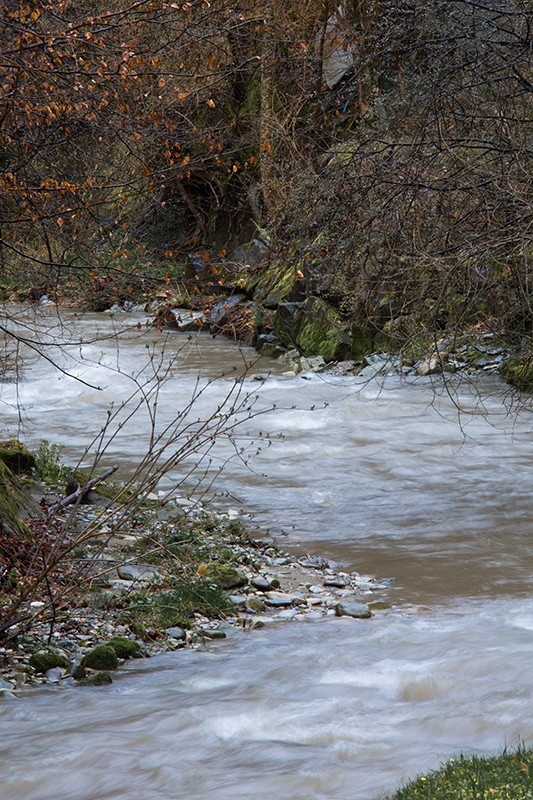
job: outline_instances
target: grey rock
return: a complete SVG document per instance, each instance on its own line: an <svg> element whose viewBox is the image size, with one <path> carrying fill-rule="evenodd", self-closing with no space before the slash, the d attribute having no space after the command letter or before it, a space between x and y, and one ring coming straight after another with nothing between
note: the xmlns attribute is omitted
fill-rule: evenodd
<svg viewBox="0 0 533 800"><path fill-rule="evenodd" d="M232 313L238 305L246 299L244 295L240 294L236 294L226 298L218 303L210 310L209 319L209 324L211 332L215 332L229 322Z"/></svg>
<svg viewBox="0 0 533 800"><path fill-rule="evenodd" d="M173 325L180 331L184 332L195 331L199 331L207 321L207 318L204 312L196 311L189 309L175 308L170 310L170 312L174 320Z"/></svg>
<svg viewBox="0 0 533 800"><path fill-rule="evenodd" d="M50 683L58 683L62 679L65 674L65 670L59 667L55 667L48 670L45 674L46 681Z"/></svg>
<svg viewBox="0 0 533 800"><path fill-rule="evenodd" d="M282 607L291 606L295 599L293 595L286 594L281 592L271 591L264 594L266 604L273 607Z"/></svg>
<svg viewBox="0 0 533 800"><path fill-rule="evenodd" d="M251 581L252 586L260 591L264 592L268 591L272 588L272 583L267 579L262 576L255 576Z"/></svg>
<svg viewBox="0 0 533 800"><path fill-rule="evenodd" d="M348 585L346 579L340 576L329 576L324 579L323 585L327 587L340 588L344 588Z"/></svg>
<svg viewBox="0 0 533 800"><path fill-rule="evenodd" d="M200 633L202 636L211 640L224 639L226 638L226 634L224 631L216 629L200 629Z"/></svg>
<svg viewBox="0 0 533 800"><path fill-rule="evenodd" d="M165 633L171 638L177 640L185 640L186 636L186 632L182 629L178 627L171 627L167 629L166 628Z"/></svg>
<svg viewBox="0 0 533 800"><path fill-rule="evenodd" d="M137 565L129 564L120 566L117 569L118 574L121 579L129 581L152 581L158 578L159 574L158 569L150 565Z"/></svg>
<svg viewBox="0 0 533 800"><path fill-rule="evenodd" d="M313 356L311 357L302 357L300 360L300 367L303 372L309 371L316 372L322 370L326 365L325 359L321 356Z"/></svg>
<svg viewBox="0 0 533 800"><path fill-rule="evenodd" d="M308 556L298 559L298 564L306 568L319 569L317 570L328 568L328 562L322 558L318 556Z"/></svg>
<svg viewBox="0 0 533 800"><path fill-rule="evenodd" d="M335 616L347 616L359 619L370 618L372 615L370 609L366 604L358 603L343 602L341 603L337 603L335 607Z"/></svg>

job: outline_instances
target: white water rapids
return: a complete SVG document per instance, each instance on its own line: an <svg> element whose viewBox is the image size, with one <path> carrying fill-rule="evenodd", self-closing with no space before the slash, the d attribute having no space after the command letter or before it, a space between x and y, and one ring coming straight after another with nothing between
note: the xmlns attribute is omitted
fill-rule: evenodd
<svg viewBox="0 0 533 800"><path fill-rule="evenodd" d="M388 598L394 607L367 620L327 618L305 623L281 623L231 637L200 652L177 652L121 668L112 686L99 689L40 689L0 707L0 799L5 800L217 800L282 798L288 800L370 800L394 789L399 782L455 754L493 751L520 738L533 745L533 601L531 594L533 559L531 479L532 415L527 407L509 409L507 389L488 376L472 386L465 380L447 388L426 378L407 383L396 377L364 384L360 379L285 375L279 364L262 360L251 372L271 373L264 382L245 379L245 388L259 397L255 409L276 405L272 413L244 422L237 446L246 446L247 434L268 430L272 440L245 466L223 440L211 452L214 468L225 463L217 485L253 513L257 523L279 536L282 546L335 559L343 568L395 579ZM0 422L2 438L22 432L34 444L42 437L65 444L64 460L74 463L105 421L110 402L117 406L132 390L131 376L143 369L152 345L160 352L164 334L136 327L133 317L88 315L74 322L85 339L97 326L105 335L121 324L127 329L117 346L113 338L46 352L66 369L103 390L76 382L36 357L18 383L0 383ZM242 369L243 356L233 344L201 334L188 341L184 334L170 333L165 358L184 347L159 390L157 425L167 425L205 379ZM125 475L145 453L149 435L148 416L141 410L110 444L102 466L118 463ZM196 401L192 417L207 417L232 386L229 376L212 383ZM51 310L45 326L56 342L71 335L72 315L60 324ZM168 490L187 474L186 464L160 482Z"/></svg>

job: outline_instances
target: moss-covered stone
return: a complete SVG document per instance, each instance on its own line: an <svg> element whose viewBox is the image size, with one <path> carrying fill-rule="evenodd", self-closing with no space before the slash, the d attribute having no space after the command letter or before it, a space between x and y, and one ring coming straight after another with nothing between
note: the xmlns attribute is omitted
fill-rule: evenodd
<svg viewBox="0 0 533 800"><path fill-rule="evenodd" d="M29 659L29 664L37 673L44 674L49 670L58 667L66 669L70 669L70 661L63 655L56 651L41 651L32 654Z"/></svg>
<svg viewBox="0 0 533 800"><path fill-rule="evenodd" d="M222 589L235 589L247 585L247 580L244 575L234 568L229 566L217 563L208 565L206 575L212 580Z"/></svg>
<svg viewBox="0 0 533 800"><path fill-rule="evenodd" d="M35 458L25 445L15 439L0 442L0 460L15 474L30 473L35 466Z"/></svg>
<svg viewBox="0 0 533 800"><path fill-rule="evenodd" d="M99 672L89 676L82 678L78 683L83 686L102 686L111 684L113 681L111 675L107 672Z"/></svg>
<svg viewBox="0 0 533 800"><path fill-rule="evenodd" d="M0 529L17 536L31 540L31 534L27 525L23 522L22 517L31 512L37 512L36 505L26 490L18 479L4 463L0 460Z"/></svg>
<svg viewBox="0 0 533 800"><path fill-rule="evenodd" d="M289 254L289 261L285 258L273 261L267 269L257 278L253 287L255 300L260 302L267 308L276 308L280 302L299 302L304 300L306 295L306 286L302 270L293 261Z"/></svg>
<svg viewBox="0 0 533 800"><path fill-rule="evenodd" d="M500 369L500 374L503 380L522 391L526 392L533 393L533 354L523 357L512 357L506 360L502 365Z"/></svg>
<svg viewBox="0 0 533 800"><path fill-rule="evenodd" d="M110 670L115 670L118 665L118 659L115 651L110 645L98 645L86 654L81 661L81 666L90 669L105 671Z"/></svg>
<svg viewBox="0 0 533 800"><path fill-rule="evenodd" d="M310 297L306 303L303 318L296 341L297 346L305 356L320 355L328 362L345 359L351 355L351 344L350 337L342 325L339 314L324 301L316 297Z"/></svg>
<svg viewBox="0 0 533 800"><path fill-rule="evenodd" d="M142 656L141 649L139 643L126 637L114 637L107 642L107 646L112 648L115 652L117 657L121 659L138 658Z"/></svg>

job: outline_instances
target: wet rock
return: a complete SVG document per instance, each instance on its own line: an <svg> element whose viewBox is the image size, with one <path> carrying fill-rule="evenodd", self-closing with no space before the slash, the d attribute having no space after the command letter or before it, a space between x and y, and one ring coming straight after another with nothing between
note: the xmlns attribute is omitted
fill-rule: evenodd
<svg viewBox="0 0 533 800"><path fill-rule="evenodd" d="M86 670L80 664L76 664L72 666L70 676L75 679L79 681L87 676Z"/></svg>
<svg viewBox="0 0 533 800"><path fill-rule="evenodd" d="M199 633L204 637L211 640L225 639L227 634L223 631L218 629L200 629Z"/></svg>
<svg viewBox="0 0 533 800"><path fill-rule="evenodd" d="M302 357L300 360L300 368L302 372L317 372L322 370L326 365L325 359L321 356L313 356L309 357Z"/></svg>
<svg viewBox="0 0 533 800"><path fill-rule="evenodd" d="M103 686L107 685L112 684L113 681L111 675L107 672L99 672L95 674L84 678L79 681L79 684L83 686Z"/></svg>
<svg viewBox="0 0 533 800"><path fill-rule="evenodd" d="M66 673L65 669L59 667L55 667L48 670L45 674L46 681L49 683L57 683L64 677Z"/></svg>
<svg viewBox="0 0 533 800"><path fill-rule="evenodd" d="M207 323L207 317L204 312L191 310L191 309L174 308L169 310L174 321L172 326L183 332L198 331Z"/></svg>
<svg viewBox="0 0 533 800"><path fill-rule="evenodd" d="M236 294L226 298L218 303L210 310L209 317L209 323L210 331L215 333L231 321L232 312L235 312L236 307L246 299L244 295L240 294Z"/></svg>
<svg viewBox="0 0 533 800"><path fill-rule="evenodd" d="M372 615L370 609L367 604L357 603L344 602L335 604L335 616L347 616L359 619L370 618Z"/></svg>

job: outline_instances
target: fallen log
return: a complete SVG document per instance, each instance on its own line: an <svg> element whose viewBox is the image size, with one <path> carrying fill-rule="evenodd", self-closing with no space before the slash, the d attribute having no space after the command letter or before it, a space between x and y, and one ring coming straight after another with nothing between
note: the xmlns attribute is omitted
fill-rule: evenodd
<svg viewBox="0 0 533 800"><path fill-rule="evenodd" d="M77 489L55 504L49 507L48 512L49 517L53 513L67 506L82 500L91 490L101 482L109 477L118 470L118 466L114 466L109 468L101 474L87 481L83 486L79 485Z"/></svg>

